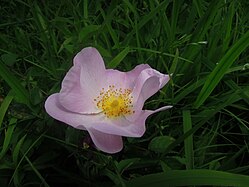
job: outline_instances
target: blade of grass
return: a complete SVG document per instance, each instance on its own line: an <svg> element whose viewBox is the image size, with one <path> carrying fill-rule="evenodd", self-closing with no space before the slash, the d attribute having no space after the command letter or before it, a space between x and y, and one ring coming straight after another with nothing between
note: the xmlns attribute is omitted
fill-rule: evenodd
<svg viewBox="0 0 249 187"><path fill-rule="evenodd" d="M86 39L88 37L93 33L98 32L100 30L101 26L99 25L88 25L90 26L86 26L83 28L82 29L79 34L79 42L82 42L83 43Z"/></svg>
<svg viewBox="0 0 249 187"><path fill-rule="evenodd" d="M84 19L87 20L88 18L88 0L84 0L83 5L83 9L84 11L83 10ZM85 23L84 21L86 27L87 23L85 20Z"/></svg>
<svg viewBox="0 0 249 187"><path fill-rule="evenodd" d="M222 44L223 50L224 53L228 48L229 44L231 40L232 39L231 34L233 30L232 25L233 27L233 20L235 13L235 2L233 1L231 1L231 5L229 6L227 15L225 20L224 21L225 28L226 30L225 32L224 43Z"/></svg>
<svg viewBox="0 0 249 187"><path fill-rule="evenodd" d="M5 98L2 103L0 109L0 130L1 132L2 123L7 110L9 106L13 99L12 93L11 95L10 92Z"/></svg>
<svg viewBox="0 0 249 187"><path fill-rule="evenodd" d="M177 24L179 12L180 9L183 1L175 0L173 0L173 9L172 13L171 26L171 41L174 41L175 39Z"/></svg>
<svg viewBox="0 0 249 187"><path fill-rule="evenodd" d="M222 2L223 1L219 1L213 0L209 5L206 12L201 18L192 35L191 38L190 42L193 43L199 42L204 40L204 37L208 32L210 28L210 25L213 24L213 21L217 13ZM188 46L184 52L183 52L182 56L187 57L190 61L194 60L197 55L198 55L201 48L201 46L199 45L188 45ZM183 73L189 70L189 64L187 63L185 63L181 65L183 66L179 66L179 70L178 73Z"/></svg>
<svg viewBox="0 0 249 187"><path fill-rule="evenodd" d="M194 105L195 108L199 108L205 101L209 96L211 93L215 88L227 71L234 62L238 57L249 45L249 31L247 31L233 46L225 55L219 62L217 66L215 68L209 75L204 85L195 102Z"/></svg>
<svg viewBox="0 0 249 187"><path fill-rule="evenodd" d="M162 28L166 34L167 38L169 38L170 41L171 34L171 30L170 23L167 16L166 17L166 13L163 13L161 18L162 20Z"/></svg>
<svg viewBox="0 0 249 187"><path fill-rule="evenodd" d="M108 62L108 68L113 68L117 67L120 63L126 56L130 51L130 49L131 48L127 47L121 51L109 64Z"/></svg>
<svg viewBox="0 0 249 187"><path fill-rule="evenodd" d="M29 94L21 84L19 80L15 77L3 63L0 63L0 75L8 84L8 85L12 88L16 95L15 95L19 102L23 103L24 104L29 105Z"/></svg>
<svg viewBox="0 0 249 187"><path fill-rule="evenodd" d="M16 166L18 162L18 158L20 151L22 145L26 137L26 135L24 135L18 142L15 147L13 153L13 155L12 156L14 165Z"/></svg>
<svg viewBox="0 0 249 187"><path fill-rule="evenodd" d="M203 1L197 0L193 0L193 4L194 4L200 18L203 14L202 3L202 2Z"/></svg>
<svg viewBox="0 0 249 187"><path fill-rule="evenodd" d="M18 170L21 164L25 157L23 156L26 156L29 152L41 139L46 132L46 131L38 137L27 150L23 155L19 162L15 168L14 172L13 172L12 176L9 181L9 187L10 185L11 184L13 180L16 176L18 172Z"/></svg>
<svg viewBox="0 0 249 187"><path fill-rule="evenodd" d="M25 154L24 157L31 167L41 181L43 185L41 186L48 187L49 187L48 183L47 183L40 173L35 167L32 163Z"/></svg>
<svg viewBox="0 0 249 187"><path fill-rule="evenodd" d="M193 157L194 159L193 146L193 134L190 134L184 141L184 146L186 161L186 168L189 170L194 168L194 162ZM192 125L191 114L189 110L184 110L183 113L183 129L184 133L185 133L191 129L192 129Z"/></svg>
<svg viewBox="0 0 249 187"><path fill-rule="evenodd" d="M179 56L178 54L175 55L163 52L150 49L142 48L133 47L132 49L137 50L148 52L149 52L162 55L171 57L176 58L178 58L180 60L187 61L185 62L193 63L193 62L189 60Z"/></svg>
<svg viewBox="0 0 249 187"><path fill-rule="evenodd" d="M201 19L198 24L191 38L191 42L197 42L202 41L205 35L208 31L208 28L209 30L211 24L213 24L213 20L215 17L220 7L223 2L221 1L219 1L213 0L209 5L206 12L201 18Z"/></svg>
<svg viewBox="0 0 249 187"><path fill-rule="evenodd" d="M142 186L144 187L149 186L157 187L166 186L177 186L200 185L230 186L243 187L248 187L249 181L249 176L230 173L226 172L209 170L188 170L184 171L178 170L169 170L169 171L162 173L153 174L147 175L133 179L127 182L126 185L129 186Z"/></svg>
<svg viewBox="0 0 249 187"><path fill-rule="evenodd" d="M155 8L150 12L143 17L141 18L140 19L139 24L138 22L137 29L139 30L147 23L159 12L164 9L166 9L170 1L164 1L161 3ZM124 45L131 40L132 36L136 33L136 31L134 28L127 36L125 40L121 43Z"/></svg>
<svg viewBox="0 0 249 187"><path fill-rule="evenodd" d="M182 142L189 136L195 132L199 129L212 117L218 112L222 109L242 99L238 94L239 93L228 93L227 95L223 96L224 95L220 96L225 100L222 101L225 101L221 103L219 98L219 102L216 106L215 110L211 109L205 109L198 114L196 115L203 116L202 112L203 113L205 113L205 118L201 118L201 120L195 122L196 125L191 129L188 131L183 135L178 138L171 144L169 146L165 152L165 153L161 155L164 156L168 153L174 148Z"/></svg>
<svg viewBox="0 0 249 187"><path fill-rule="evenodd" d="M242 154L244 154L247 148L245 144L244 146L239 149L231 158L222 163L222 165L217 169L222 170L227 170L232 164L233 162L234 164L234 160L235 160Z"/></svg>
<svg viewBox="0 0 249 187"><path fill-rule="evenodd" d="M41 9L39 5L35 0L31 7L31 12L34 19L35 25L37 29L39 34L39 38L40 44L43 48L44 49L44 53L47 54L49 64L48 64L53 71L54 72L56 72L56 61L53 54L57 54L57 50L54 51L53 48L55 49L58 48L54 46L53 40L51 40L51 38L55 38L53 35L53 30L50 30L48 19L43 13L44 9Z"/></svg>
<svg viewBox="0 0 249 187"><path fill-rule="evenodd" d="M242 91L241 87L236 84L233 80L227 80L226 79L225 84L233 90L235 91L239 90L240 92L240 94L244 101L248 104L249 104L249 94L246 94L246 91ZM247 87L247 90L249 90L249 87Z"/></svg>
<svg viewBox="0 0 249 187"><path fill-rule="evenodd" d="M110 4L110 10L109 14L107 13L106 15L106 13L102 8L100 12L101 12L102 16L105 21L104 20L103 24L107 29L107 30L109 33L111 37L113 42L114 42L114 46L112 47L117 48L119 48L119 40L117 32L115 32L115 30L112 25L112 21L115 16L115 14L118 10L117 5L116 7L114 0L111 6ZM114 8L111 8L112 7Z"/></svg>
<svg viewBox="0 0 249 187"><path fill-rule="evenodd" d="M240 124L246 129L247 129L248 133L249 131L249 127L247 127L247 126L239 117L228 110L226 109L223 110L225 111L231 116L235 118L239 123Z"/></svg>
<svg viewBox="0 0 249 187"><path fill-rule="evenodd" d="M15 123L16 125L17 119L15 118L11 118L9 124L8 123L8 128L5 134L5 136L2 149L0 153L0 160L1 160L8 150L10 142L11 142L12 135L14 130L16 126Z"/></svg>
<svg viewBox="0 0 249 187"><path fill-rule="evenodd" d="M176 49L175 56L172 62L172 66L171 64L169 71L170 74L174 74L175 71L178 63L179 57L179 51L180 50Z"/></svg>
<svg viewBox="0 0 249 187"><path fill-rule="evenodd" d="M175 96L175 98L173 98L172 103L175 104L173 103L178 103L179 101L183 99L188 95L204 84L205 80L206 79L201 79L197 81L184 88L180 93Z"/></svg>

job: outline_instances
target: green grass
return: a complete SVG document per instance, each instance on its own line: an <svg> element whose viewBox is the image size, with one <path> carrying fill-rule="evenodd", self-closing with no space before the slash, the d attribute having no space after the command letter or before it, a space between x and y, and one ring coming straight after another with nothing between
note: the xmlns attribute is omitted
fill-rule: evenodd
<svg viewBox="0 0 249 187"><path fill-rule="evenodd" d="M249 3L245 0L212 1L204 0L185 1L181 0L155 1L157 0L91 1L87 0L59 1L1 0L0 37L0 186L129 186L199 186L203 185L218 186L249 186L249 78L249 54L248 50L249 40ZM44 101L51 94L59 91L61 82L72 63L72 59L77 52L86 46L94 46L100 51L108 68L115 68L127 72L139 64L146 63L163 73L170 74L172 78L167 86L146 102L145 108L154 109L163 105L174 105L172 109L154 115L146 120L147 130L142 138L124 138L124 149L120 153L109 155L98 151L91 147L83 146L87 133L69 127L49 117L44 110Z"/></svg>

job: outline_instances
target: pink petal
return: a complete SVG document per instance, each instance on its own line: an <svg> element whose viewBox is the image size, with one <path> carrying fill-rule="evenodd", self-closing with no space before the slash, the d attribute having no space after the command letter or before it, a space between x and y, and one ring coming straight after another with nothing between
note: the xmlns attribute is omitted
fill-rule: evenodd
<svg viewBox="0 0 249 187"><path fill-rule="evenodd" d="M132 88L134 87L137 79L142 71L151 67L147 64L139 64L141 65L137 65L135 68L128 72L126 72L126 75L128 78L129 83L127 83L129 88L131 87Z"/></svg>
<svg viewBox="0 0 249 187"><path fill-rule="evenodd" d="M100 115L85 115L77 113L72 112L66 109L60 104L59 99L59 93L55 94L54 94L48 97L45 103L45 108L47 113L54 118L67 124L75 128L79 129L84 130L96 121L100 121L102 120Z"/></svg>
<svg viewBox="0 0 249 187"><path fill-rule="evenodd" d="M145 114L146 112L148 116L152 115L152 114L166 110L171 108L174 106L172 106L168 105L170 106L165 106L157 109L155 110L145 110Z"/></svg>
<svg viewBox="0 0 249 187"><path fill-rule="evenodd" d="M135 125L124 118L119 118L110 120L110 119L106 117L103 113L89 115L87 114L82 114L76 113L69 111L63 107L60 103L58 99L58 94L54 94L50 96L46 100L45 104L45 108L47 113L54 118L67 124L73 127L78 129L85 130L88 128L93 128L104 133L112 134L116 135L132 137L140 137L141 135L141 129L140 125L145 125L144 124L144 123L139 124L139 125Z"/></svg>
<svg viewBox="0 0 249 187"><path fill-rule="evenodd" d="M85 48L76 55L74 59L74 66L69 70L64 79L62 83L62 87L60 92L59 99L62 106L70 111L79 113L86 114L98 113L100 111L96 108L96 104L94 103L94 99L98 94L103 81L105 80L105 68L103 60L101 56L98 51L94 48L89 47Z"/></svg>
<svg viewBox="0 0 249 187"><path fill-rule="evenodd" d="M162 107L158 109L153 111L154 110L144 110L140 113L139 117L137 117L134 123L134 125L136 129L140 134L142 136L144 133L146 129L145 128L145 122L148 117L153 114L158 112L166 110L172 108L172 106L166 106Z"/></svg>
<svg viewBox="0 0 249 187"><path fill-rule="evenodd" d="M134 107L135 114L127 117L128 120L133 121L137 118L138 118L142 110L144 103L146 100L157 92L169 81L169 76L167 75L162 74L154 69L149 68L144 70L143 70L138 77L135 84L132 94L134 98L133 100L134 104L133 103Z"/></svg>
<svg viewBox="0 0 249 187"><path fill-rule="evenodd" d="M166 106L162 107L158 109L153 111L154 110L143 110L141 111L139 116L137 117L135 121L130 121L130 122L132 125L133 131L137 133L138 136L136 137L141 137L144 133L146 129L144 128L146 127L145 124L147 118L151 115L158 112L166 110L170 108L172 108L172 106Z"/></svg>
<svg viewBox="0 0 249 187"><path fill-rule="evenodd" d="M136 135L130 137L140 137L144 134L145 130L145 122L148 116L149 116L157 112L159 112L170 108L173 106L164 106L154 111L150 110L146 110L142 111L140 116L136 120L135 122L124 121L120 124L117 124L117 122L118 121L113 120L112 123L116 123L116 124L100 124L88 130L93 141L96 146L97 147L101 150L108 153L114 153L119 152L122 148L123 147L122 140L121 136L126 136L120 132L126 128L127 128L127 123L129 123L129 130L134 131L132 132L137 134ZM110 135L112 134L118 134L116 135ZM118 128L120 129L118 132Z"/></svg>
<svg viewBox="0 0 249 187"><path fill-rule="evenodd" d="M95 145L101 150L108 153L112 153L119 152L122 148L123 146L122 141L122 137L120 136L108 134L101 132L91 128L91 123L94 123L100 121L99 117L97 121L94 120L94 116L90 115L83 115L75 113L68 111L60 105L59 101L58 100L58 94L54 94L50 96L46 100L45 104L45 108L48 114L54 118L67 124L75 128L83 130L88 130L89 133Z"/></svg>
<svg viewBox="0 0 249 187"><path fill-rule="evenodd" d="M113 85L117 88L128 88L126 87L127 77L125 72L123 72L116 70L111 69L107 69L106 72L106 78L105 82L102 86L102 87L107 88L109 87L107 86Z"/></svg>
<svg viewBox="0 0 249 187"><path fill-rule="evenodd" d="M144 97L144 99L148 99L150 97L165 85L169 80L169 76L161 73L151 68L148 68L142 71L141 72L137 78L134 86L133 95L137 98L141 96L142 93ZM159 83L159 85L155 87L154 87L153 91L148 85L145 84L148 84L147 81L152 78L156 84Z"/></svg>
<svg viewBox="0 0 249 187"><path fill-rule="evenodd" d="M132 122L128 121L125 117L119 117L115 119L106 119L100 122L100 121L95 123L91 126L94 130L95 129L104 133L113 134L121 136L132 137L141 137L144 132L145 128L145 121L138 124L134 124L134 122Z"/></svg>
<svg viewBox="0 0 249 187"><path fill-rule="evenodd" d="M93 141L96 146L101 150L110 153L114 153L120 151L122 148L122 140L121 136L136 137L140 137L144 134L145 130L145 121L149 115L154 114L152 113L158 112L172 107L170 106L166 106L153 111L148 110L142 111L140 116L135 121L131 122L124 118L110 120L101 114L93 115L84 115L70 112L60 105L58 98L58 94L53 94L46 100L45 104L45 108L48 114L54 118L67 124L75 128L83 130L88 130Z"/></svg>
<svg viewBox="0 0 249 187"><path fill-rule="evenodd" d="M92 126L91 127L95 129L104 133L112 134L129 137L140 137L144 134L145 130L145 122L148 116L149 116L157 112L159 112L170 108L173 106L164 106L154 111L150 110L143 110L141 111L139 116L134 121L130 121L126 118L125 117L121 117L109 120L103 120L100 124L99 122L92 124Z"/></svg>
<svg viewBox="0 0 249 187"><path fill-rule="evenodd" d="M116 153L122 150L123 146L123 144L122 137L120 136L108 134L104 133L94 129L90 128L88 131L96 147L100 149L101 151L112 154L112 153Z"/></svg>
<svg viewBox="0 0 249 187"><path fill-rule="evenodd" d="M123 72L116 70L111 69L107 69L106 74L106 79L105 86L102 87L107 87L110 85L115 85L115 87L122 88L127 88L131 89L134 87L135 83L135 81L138 77L142 70L143 71L145 69L150 68L150 66L146 64L141 64L137 66L132 70L128 72Z"/></svg>
<svg viewBox="0 0 249 187"><path fill-rule="evenodd" d="M149 69L147 69L145 70L148 75L152 77L157 77L159 78L160 86L159 84L159 89L161 89L164 85L165 87L165 85L170 79L169 75L163 74L159 72L158 71L151 68Z"/></svg>
<svg viewBox="0 0 249 187"><path fill-rule="evenodd" d="M104 62L100 54L95 48L89 47L88 48L84 48L81 52L78 53L74 59L74 63L81 63L81 73L80 80L81 86L85 91L86 92L91 94L92 95L96 95L101 88L100 88L106 80L106 74L105 76L106 71Z"/></svg>

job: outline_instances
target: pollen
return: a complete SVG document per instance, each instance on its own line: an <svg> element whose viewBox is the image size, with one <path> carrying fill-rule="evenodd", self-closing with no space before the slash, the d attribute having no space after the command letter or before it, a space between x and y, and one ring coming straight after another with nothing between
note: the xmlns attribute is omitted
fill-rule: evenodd
<svg viewBox="0 0 249 187"><path fill-rule="evenodd" d="M115 85L109 85L107 89L102 88L99 94L95 99L94 97L94 101L96 104L97 108L98 108L103 111L104 114L109 118L115 118L120 116L133 114L135 111L132 110L133 97L131 95L131 91L130 89L116 88Z"/></svg>

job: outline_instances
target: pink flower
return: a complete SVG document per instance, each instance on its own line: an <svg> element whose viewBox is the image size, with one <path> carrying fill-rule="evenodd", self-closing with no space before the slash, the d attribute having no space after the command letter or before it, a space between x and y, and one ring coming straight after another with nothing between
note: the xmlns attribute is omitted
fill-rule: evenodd
<svg viewBox="0 0 249 187"><path fill-rule="evenodd" d="M96 147L101 150L108 153L115 153L120 151L123 147L122 136L131 137L141 137L145 131L145 121L148 116L154 113L170 108L172 106L165 106L154 111L142 109L145 101L165 85L169 80L169 76L161 73L153 69L147 64L142 64L137 66L132 70L128 72L122 72L111 69L106 69L102 57L95 48L89 47L83 49L74 57L73 66L67 73L62 83L61 89L59 93L55 93L48 97L45 103L45 108L48 114L54 118L67 124L75 128L88 131Z"/></svg>

